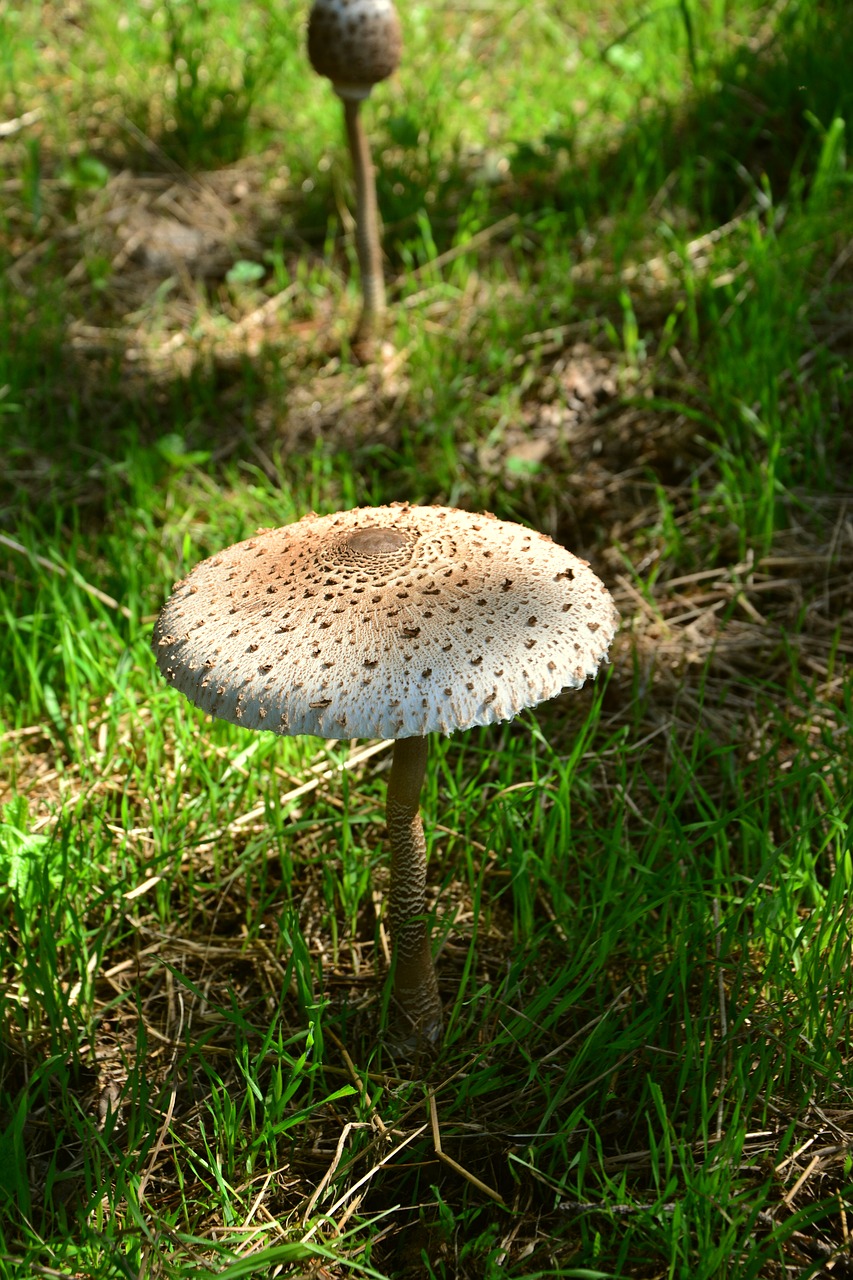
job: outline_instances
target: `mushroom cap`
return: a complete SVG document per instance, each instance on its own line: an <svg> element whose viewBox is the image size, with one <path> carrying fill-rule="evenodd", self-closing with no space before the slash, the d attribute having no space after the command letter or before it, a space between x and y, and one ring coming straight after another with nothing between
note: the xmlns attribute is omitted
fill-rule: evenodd
<svg viewBox="0 0 853 1280"><path fill-rule="evenodd" d="M517 524L449 508L395 504L320 517L311 514L291 525L261 532L198 564L176 588L159 615L152 640L159 668L165 678L205 712L246 727L331 738L420 736L502 721L594 676L605 657L619 620L612 598L588 565L545 536Z"/></svg>
<svg viewBox="0 0 853 1280"><path fill-rule="evenodd" d="M372 85L390 76L399 65L402 46L400 22L392 0L315 0L309 15L308 32L308 55L314 69L331 80L337 93L344 98L360 99L369 96Z"/></svg>

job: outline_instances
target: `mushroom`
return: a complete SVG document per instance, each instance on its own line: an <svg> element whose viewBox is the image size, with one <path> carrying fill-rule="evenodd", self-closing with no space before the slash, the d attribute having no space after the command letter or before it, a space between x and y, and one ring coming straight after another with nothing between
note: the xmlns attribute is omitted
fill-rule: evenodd
<svg viewBox="0 0 853 1280"><path fill-rule="evenodd" d="M615 633L618 617L609 593L587 564L544 535L488 515L400 503L319 517L312 514L284 528L263 531L198 564L163 606L152 637L158 665L165 678L205 712L246 727L335 739L375 736L396 738L387 794L387 825L392 854L389 910L400 1045L407 1050L437 1041L441 1033L441 1006L425 914L426 856L419 801L427 757L427 736L501 721L594 677Z"/></svg>
<svg viewBox="0 0 853 1280"><path fill-rule="evenodd" d="M333 88L343 102L347 135L354 171L357 201L356 224L357 250L362 283L363 307L353 339L354 345L369 356L386 308L375 181L369 146L360 113L360 102L369 96L373 85L390 76L399 64L401 52L401 30L398 16L391 0L315 0L309 16L308 35L308 55L314 69L331 80Z"/></svg>

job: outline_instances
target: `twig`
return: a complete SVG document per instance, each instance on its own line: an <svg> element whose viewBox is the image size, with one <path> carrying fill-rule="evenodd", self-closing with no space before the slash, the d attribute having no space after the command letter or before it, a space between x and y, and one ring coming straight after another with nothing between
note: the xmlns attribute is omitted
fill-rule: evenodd
<svg viewBox="0 0 853 1280"><path fill-rule="evenodd" d="M849 1249L850 1245L850 1237L845 1204L840 1192L838 1192L839 1212L842 1229L842 1234L844 1243L844 1247Z"/></svg>
<svg viewBox="0 0 853 1280"><path fill-rule="evenodd" d="M124 899L128 901L132 901L141 896L147 892L162 880L163 877L159 875L151 875L141 883L123 894Z"/></svg>
<svg viewBox="0 0 853 1280"><path fill-rule="evenodd" d="M442 267L471 250L479 248L503 232L515 226L519 221L518 214L510 214L472 236L465 242L457 245L423 264L419 267L398 276L393 283L395 287L400 287L405 283L417 278L427 271Z"/></svg>
<svg viewBox="0 0 853 1280"><path fill-rule="evenodd" d="M665 1203L661 1205L643 1204L632 1205L628 1204L609 1204L603 1201L599 1202L585 1202L565 1201L557 1204L557 1210L580 1216L595 1213L623 1216L648 1212L671 1214L676 1210L676 1202Z"/></svg>
<svg viewBox="0 0 853 1280"><path fill-rule="evenodd" d="M797 1193L819 1164L820 1162L820 1154L815 1154L812 1158L808 1165L794 1184L783 1198L783 1203L788 1207L790 1207Z"/></svg>
<svg viewBox="0 0 853 1280"><path fill-rule="evenodd" d="M287 792L277 800L280 808L290 801L314 790L323 782L338 774L351 770L373 756L394 746L394 739L388 739L372 744L359 752L354 752L348 759L333 767L327 767L310 780ZM241 815L226 826L216 830L206 837L204 844L208 844L226 834L233 833L249 823L263 816L266 811L266 804L262 804Z"/></svg>
<svg viewBox="0 0 853 1280"><path fill-rule="evenodd" d="M430 1087L428 1094L430 1122L435 1151L440 1161L452 1169L492 1200L503 1207L507 1207L506 1202L500 1194L490 1187L452 1158L444 1153L442 1148L436 1107L434 1090Z"/></svg>
<svg viewBox="0 0 853 1280"><path fill-rule="evenodd" d="M387 1139L389 1135L387 1127L375 1107L372 1100L368 1095L362 1079L358 1074L352 1059L346 1049L340 1044L340 1050L353 1081L361 1097L371 1114L371 1119L382 1138Z"/></svg>
<svg viewBox="0 0 853 1280"><path fill-rule="evenodd" d="M303 1214L303 1224L306 1222L320 1197L327 1187L338 1167L342 1158L345 1143L354 1126L353 1122L347 1122L340 1133L333 1158L326 1172L309 1199Z"/></svg>
<svg viewBox="0 0 853 1280"><path fill-rule="evenodd" d="M201 193L205 199L217 212L222 219L229 234L234 234L238 228L237 220L232 212L211 186L201 178L191 173L178 164L154 141L129 118L122 116L119 123L129 134L175 178L179 179L181 184L192 188Z"/></svg>
<svg viewBox="0 0 853 1280"><path fill-rule="evenodd" d="M0 138L10 137L17 133L27 126L36 122L40 119L43 113L39 107L30 111L24 113L20 116L4 122L0 122Z"/></svg>
<svg viewBox="0 0 853 1280"><path fill-rule="evenodd" d="M227 332L227 336L231 338L244 336L254 325L264 323L286 302L295 296L302 287L298 282L294 282L267 300L240 320L234 323Z"/></svg>
<svg viewBox="0 0 853 1280"><path fill-rule="evenodd" d="M727 1016L725 987L721 962L721 946L720 937L721 929L720 900L717 896L713 900L713 909L715 928L715 936L714 940L717 969L719 1007L721 1031L721 1040L723 1048L723 1073L719 1088L719 1097L717 1113L717 1140L722 1141L723 1127L724 1095L727 1082L729 1047L727 1043Z"/></svg>
<svg viewBox="0 0 853 1280"><path fill-rule="evenodd" d="M295 295L301 288L300 283L293 283L267 300L248 314L225 330L213 330L213 338L223 338L231 341L245 337L253 326L266 323L275 312ZM162 359L173 354L188 343L188 333L181 331L174 334L160 346L150 352L152 359Z"/></svg>
<svg viewBox="0 0 853 1280"><path fill-rule="evenodd" d="M383 1166L389 1162L407 1146L424 1133L428 1126L423 1124L404 1139L380 1160L333 1204L324 1217L331 1218L337 1210L378 1172ZM320 1224L316 1222L302 1238L301 1243L306 1244L316 1232Z"/></svg>
<svg viewBox="0 0 853 1280"><path fill-rule="evenodd" d="M783 1169L792 1164L810 1147L818 1140L820 1134L812 1134L805 1142L798 1147L794 1153L780 1162L775 1168L774 1173L781 1174Z"/></svg>
<svg viewBox="0 0 853 1280"><path fill-rule="evenodd" d="M571 1036L540 1059L540 1065L548 1062L559 1056L577 1039L587 1037L594 1027L598 1025L614 1011L619 1011L619 1007L624 999L631 992L631 987L627 986L616 995L604 1012L588 1022Z"/></svg>
<svg viewBox="0 0 853 1280"><path fill-rule="evenodd" d="M736 216L729 221L719 226L687 243L685 247L685 255L688 260L695 261L704 251L735 231L752 214L748 212ZM641 271L658 271L668 266L679 267L684 259L677 251L673 250L666 254L654 257L638 264L633 264L625 268L622 273L623 279L631 280L637 277Z"/></svg>
<svg viewBox="0 0 853 1280"><path fill-rule="evenodd" d="M266 1175L262 1186L254 1200L241 1226L244 1229L248 1227L259 1208L267 1192L268 1188L273 1176L273 1170L269 1170ZM244 1249L249 1245L248 1239L244 1245Z"/></svg>
<svg viewBox="0 0 853 1280"><path fill-rule="evenodd" d="M27 556L40 566L64 578L71 578L81 589L108 606L117 610L125 617L129 619L133 618L132 612L113 598L86 581L74 570L68 570L55 562L30 551L28 548L5 535L0 534L0 544L16 552Z"/></svg>
<svg viewBox="0 0 853 1280"><path fill-rule="evenodd" d="M177 1080L174 1073L179 1051L181 1047L181 1035L184 1019L184 1010L183 999L179 992L178 997L180 1005L179 1025L173 1038L174 1050L170 1070L172 1074L172 1084L167 1109L146 1167L141 1176L137 1193L137 1203L141 1207L144 1201L147 1185L152 1175L171 1123L177 1096Z"/></svg>

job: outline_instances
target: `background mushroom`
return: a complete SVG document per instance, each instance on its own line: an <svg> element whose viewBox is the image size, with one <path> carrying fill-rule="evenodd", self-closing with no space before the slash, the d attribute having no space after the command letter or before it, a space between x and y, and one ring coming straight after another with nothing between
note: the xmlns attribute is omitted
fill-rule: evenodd
<svg viewBox="0 0 853 1280"><path fill-rule="evenodd" d="M369 96L372 86L391 75L399 64L402 44L399 19L391 0L315 0L309 16L308 35L308 54L313 67L320 74L329 78L335 91L343 101L347 136L353 164L357 201L356 224L357 250L362 283L363 308L352 342L368 355L380 328L385 309L385 293L375 181L369 146L360 112L361 101Z"/></svg>
<svg viewBox="0 0 853 1280"><path fill-rule="evenodd" d="M441 1009L425 914L426 857L419 803L427 756L426 735L502 721L594 676L616 631L617 615L611 597L589 566L547 537L516 524L452 509L398 504L321 517L310 515L290 526L262 532L199 564L176 589L159 616L152 641L164 677L207 713L250 728L334 738L376 736L397 738L388 788L386 815L392 855L389 909L395 968L394 990L406 1048L441 1036Z"/></svg>

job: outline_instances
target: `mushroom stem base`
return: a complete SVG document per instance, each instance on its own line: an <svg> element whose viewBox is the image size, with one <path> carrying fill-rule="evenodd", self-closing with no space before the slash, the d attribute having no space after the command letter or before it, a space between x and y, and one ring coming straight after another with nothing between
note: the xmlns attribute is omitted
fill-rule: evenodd
<svg viewBox="0 0 853 1280"><path fill-rule="evenodd" d="M425 912L426 850L419 805L428 752L427 739L417 738L397 739L388 786L386 816L392 853L389 913L394 956L394 993L398 1012L399 1036L395 1036L401 1048L408 1049L437 1042L442 1031L442 1013Z"/></svg>

